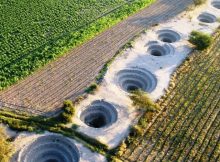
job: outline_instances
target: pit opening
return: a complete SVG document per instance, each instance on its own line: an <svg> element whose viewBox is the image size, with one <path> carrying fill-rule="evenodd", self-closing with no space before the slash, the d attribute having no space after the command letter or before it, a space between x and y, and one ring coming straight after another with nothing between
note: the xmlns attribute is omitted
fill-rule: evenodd
<svg viewBox="0 0 220 162"><path fill-rule="evenodd" d="M220 1L214 1L210 4L212 4L212 6L218 9L220 9Z"/></svg>
<svg viewBox="0 0 220 162"><path fill-rule="evenodd" d="M93 113L95 114L91 114L85 117L84 121L88 126L96 128L100 128L105 126L106 124L107 126L107 122L106 119L104 115L100 113Z"/></svg>
<svg viewBox="0 0 220 162"><path fill-rule="evenodd" d="M173 30L165 29L161 30L160 29L157 33L158 35L158 39L163 42L168 43L173 43L179 41L181 38L180 34L177 32Z"/></svg>
<svg viewBox="0 0 220 162"><path fill-rule="evenodd" d="M138 90L138 89L147 92L151 92L155 89L157 84L157 80L155 76L150 72L147 70L140 68L132 68L128 69L125 69L118 72L116 76L117 82L119 87L126 92L130 93L131 91Z"/></svg>
<svg viewBox="0 0 220 162"><path fill-rule="evenodd" d="M203 13L198 16L198 20L204 23L212 23L216 22L217 19L216 16L213 15L209 13Z"/></svg>
<svg viewBox="0 0 220 162"><path fill-rule="evenodd" d="M80 119L87 125L90 127L96 128L100 128L107 127L111 125L115 122L117 121L117 112L114 106L111 104L105 101L101 100L97 100L93 102L80 114Z"/></svg>
<svg viewBox="0 0 220 162"><path fill-rule="evenodd" d="M151 42L148 44L148 48L147 53L148 53L154 56L161 56L170 55L175 53L175 49L174 48L171 44L165 43L160 43L156 41L157 42Z"/></svg>
<svg viewBox="0 0 220 162"><path fill-rule="evenodd" d="M45 162L59 162L55 159L48 159L50 160L46 160Z"/></svg>
<svg viewBox="0 0 220 162"><path fill-rule="evenodd" d="M173 41L169 38L161 38L161 41L168 43L173 43L175 41Z"/></svg>
<svg viewBox="0 0 220 162"><path fill-rule="evenodd" d="M152 50L151 53L151 55L158 56L162 56L164 54L160 51L158 50Z"/></svg>
<svg viewBox="0 0 220 162"><path fill-rule="evenodd" d="M38 138L33 142L23 149L19 154L19 160L17 161L28 162L75 162L79 162L80 156L78 149L71 141L64 137L59 135L46 135Z"/></svg>

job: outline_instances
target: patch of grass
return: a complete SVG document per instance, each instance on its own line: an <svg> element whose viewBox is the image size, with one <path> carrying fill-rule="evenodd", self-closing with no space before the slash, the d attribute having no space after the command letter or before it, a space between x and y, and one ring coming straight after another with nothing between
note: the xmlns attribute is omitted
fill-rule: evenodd
<svg viewBox="0 0 220 162"><path fill-rule="evenodd" d="M10 142L7 141L7 136L3 127L0 126L0 161L3 162L9 162L10 157L12 152L12 148Z"/></svg>
<svg viewBox="0 0 220 162"><path fill-rule="evenodd" d="M144 109L144 110L149 112L150 110L150 112L153 111L158 111L160 109L159 105L158 105L151 100L148 95L148 94L140 90L136 90L138 91L132 91L132 95L131 93L130 98L133 102L133 106L137 107L139 109Z"/></svg>
<svg viewBox="0 0 220 162"><path fill-rule="evenodd" d="M85 92L89 94L93 94L97 89L98 87L97 83L93 83L87 88L86 88Z"/></svg>
<svg viewBox="0 0 220 162"><path fill-rule="evenodd" d="M212 43L213 40L211 36L207 34L197 31L192 31L190 35L190 37L189 42L196 46L196 49L199 50L204 50L208 48Z"/></svg>
<svg viewBox="0 0 220 162"><path fill-rule="evenodd" d="M66 100L65 102L64 100L64 105L63 112L59 115L58 119L59 117L63 124L64 123L69 123L71 122L73 117L74 117L75 113L75 107L72 101L70 100Z"/></svg>
<svg viewBox="0 0 220 162"><path fill-rule="evenodd" d="M193 0L193 1L196 6L201 5L207 2L207 0Z"/></svg>
<svg viewBox="0 0 220 162"><path fill-rule="evenodd" d="M13 112L5 111L0 110L0 123L3 123L7 125L12 129L18 131L27 131L32 132L41 133L45 131L48 131L61 134L68 137L72 138L80 142L84 145L92 150L100 153L103 154L108 150L107 146L92 138L75 130L77 126L75 125L74 124L74 128L69 128L64 124L60 120L60 116L55 117L51 118L47 118L40 116L32 116L25 114L14 114ZM66 101L66 107L71 107L71 103L68 101Z"/></svg>

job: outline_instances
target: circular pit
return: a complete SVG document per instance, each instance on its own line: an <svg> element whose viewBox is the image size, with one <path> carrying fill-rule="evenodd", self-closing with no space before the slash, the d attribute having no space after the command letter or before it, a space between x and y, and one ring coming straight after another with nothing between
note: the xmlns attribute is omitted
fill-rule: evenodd
<svg viewBox="0 0 220 162"><path fill-rule="evenodd" d="M209 13L203 13L198 16L198 20L204 23L212 23L216 22L217 19L216 16L213 15Z"/></svg>
<svg viewBox="0 0 220 162"><path fill-rule="evenodd" d="M211 3L213 7L218 8L216 9L220 9L220 1L216 1L218 0L214 1Z"/></svg>
<svg viewBox="0 0 220 162"><path fill-rule="evenodd" d="M91 105L90 105L80 114L80 118L84 123L90 127L96 128L100 128L107 127L116 122L117 118L117 112L114 106L111 104L105 101L101 100L97 100L93 102L92 101Z"/></svg>
<svg viewBox="0 0 220 162"><path fill-rule="evenodd" d="M124 91L129 92L136 90L141 90L147 92L151 92L155 89L157 84L157 80L155 76L150 72L147 70L140 68L132 68L130 69L126 69L122 70L117 73L117 80L118 84Z"/></svg>
<svg viewBox="0 0 220 162"><path fill-rule="evenodd" d="M78 162L80 158L80 155L77 147L71 141L64 137L59 135L45 135L47 136L42 136L38 138L33 142L26 147L20 153L20 157L19 161L24 162Z"/></svg>
<svg viewBox="0 0 220 162"><path fill-rule="evenodd" d="M162 30L160 30L156 33L158 34L158 39L163 42L169 43L173 43L179 41L181 38L180 34L177 32L172 30L166 29Z"/></svg>

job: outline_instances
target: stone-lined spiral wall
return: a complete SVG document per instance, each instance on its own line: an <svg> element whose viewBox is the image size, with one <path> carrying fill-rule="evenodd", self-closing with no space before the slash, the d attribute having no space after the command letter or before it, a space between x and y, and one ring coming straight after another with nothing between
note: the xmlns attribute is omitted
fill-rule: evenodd
<svg viewBox="0 0 220 162"><path fill-rule="evenodd" d="M217 20L216 16L213 15L209 13L205 12L202 13L198 16L198 20L204 23L213 23L217 21Z"/></svg>
<svg viewBox="0 0 220 162"><path fill-rule="evenodd" d="M220 9L220 1L216 0L211 3L213 7L218 8L216 9Z"/></svg>
<svg viewBox="0 0 220 162"><path fill-rule="evenodd" d="M117 118L117 112L114 106L111 104L103 100L95 100L97 101L93 101L80 115L80 119L87 125L94 128L100 128L107 127L116 122Z"/></svg>
<svg viewBox="0 0 220 162"><path fill-rule="evenodd" d="M147 53L148 53L154 56L160 56L171 55L175 53L175 49L171 44L167 43L160 43L157 41L151 41L153 42L149 42L147 46L148 48Z"/></svg>
<svg viewBox="0 0 220 162"><path fill-rule="evenodd" d="M46 135L38 138L23 149L20 153L18 162L79 162L80 156L78 149L71 141L64 137L59 135Z"/></svg>
<svg viewBox="0 0 220 162"><path fill-rule="evenodd" d="M158 39L163 42L169 43L173 43L179 41L181 39L181 35L177 32L173 30L167 29L162 29L164 30L160 30L156 33L158 34Z"/></svg>
<svg viewBox="0 0 220 162"><path fill-rule="evenodd" d="M127 92L128 92L140 89L141 90L147 92L151 92L155 89L157 84L157 80L155 76L152 73L145 69L141 68L131 68L129 69L125 69L118 72L116 77L117 77L118 84L120 87L122 89Z"/></svg>

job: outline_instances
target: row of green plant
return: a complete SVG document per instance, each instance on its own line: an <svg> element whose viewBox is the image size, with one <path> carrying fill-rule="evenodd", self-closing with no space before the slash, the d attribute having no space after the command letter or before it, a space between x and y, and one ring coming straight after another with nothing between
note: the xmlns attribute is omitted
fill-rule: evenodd
<svg viewBox="0 0 220 162"><path fill-rule="evenodd" d="M123 2L123 5L113 11L78 29L73 31L71 25L67 28L64 26L62 21L59 23L61 24L60 29L61 34L54 34L57 36L50 36L51 30L55 30L57 28L49 26L52 20L56 25L59 20L66 19L64 14L62 18L58 17L58 19L53 17L59 14L57 7L60 7L60 3L67 8L68 5L73 7L78 5L73 5L72 2L67 1L67 6L63 5L63 2L58 2L50 5L50 10L47 10L40 5L43 2L31 2L31 5L22 1L17 1L10 4L6 3L0 5L0 10L3 16L2 20L6 23L1 31L6 34L0 36L1 50L1 57L0 84L0 90L12 84L27 76L37 69L54 59L64 54L69 50L81 44L124 19L130 15L147 6L154 2L156 0L135 0L130 2L119 0L114 0L108 1L104 0L100 2L96 1L97 5L94 5L95 9L92 7L87 10L88 14L80 14L80 12L84 12L81 8L73 11L78 11L77 15L81 18L84 19L83 15L89 16L90 18L95 15L91 14L97 10L103 9L105 12L107 7L112 9L115 4L120 4ZM20 10L16 10L22 5L20 8L25 7L29 8L23 12L31 11L30 12L34 11L30 17L34 15L36 20L27 21L29 16L16 18L16 20L12 21L13 17L8 11L11 6L13 13L12 15L19 14ZM23 26L13 32L10 30L6 30L11 22L15 23L13 26L19 27L19 23L25 26L25 31L18 31L23 29ZM94 1L91 2L88 0L85 2L80 2L83 6L88 5L87 9L94 4ZM44 8L43 13L35 10L40 8ZM46 36L43 34L39 34L42 27L44 33L45 31ZM19 22L20 18L25 21L25 25ZM65 8L59 11L66 15ZM45 1L47 8L50 1ZM28 36L22 37L23 32ZM30 11L29 6L30 7L35 7ZM67 25L73 21L67 21ZM88 22L87 18L83 23ZM7 35L11 36L6 40ZM41 41L42 36L45 41ZM38 24L36 28L33 26ZM18 46L18 50L14 48ZM41 16L48 15L42 18ZM99 7L103 5L106 7ZM10 18L6 19L8 15ZM69 31L64 32L66 29ZM13 34L7 34L11 32ZM39 44L35 43L39 41ZM52 13L48 12L51 10ZM48 29L43 29L47 27ZM22 40L17 39L22 38ZM44 42L44 44L40 43ZM19 42L21 43L14 43Z"/></svg>
<svg viewBox="0 0 220 162"><path fill-rule="evenodd" d="M131 139L132 143L122 143L121 148L119 147L118 156L127 159L134 159L138 161L141 159L145 162L149 155L151 160L162 161L175 161L179 158L184 161L186 153L182 150L184 149L188 151L190 150L189 155L192 155L190 160L193 158L198 160L201 155L202 152L197 152L197 148L193 150L189 149L195 140L201 147L204 140L207 143L205 136L211 138L211 133L205 131L201 135L201 131L206 128L204 124L210 123L215 117L217 110L213 114L214 107L217 101L214 97L218 96L218 91L217 93L218 86L216 86L219 77L218 68L219 58L216 54L219 45L215 46L218 41L219 43L219 31L214 35L215 40L211 48L201 53L196 51L191 55L177 71L174 76L175 80L170 86L170 90L166 91L169 92L157 102L160 104L163 111L156 119L148 131L148 133L143 134L142 132L137 138ZM209 157L211 158L216 157L217 147ZM215 146L216 139L211 140L212 146ZM210 160L207 155L207 151L203 159ZM217 129L216 124L212 125L212 130ZM140 148L137 153L133 154L136 148ZM195 157L195 152L200 156ZM145 132L147 127L147 126L148 121L145 126ZM212 98L208 97L211 92ZM142 116L145 120L148 117ZM198 138L203 139L201 142ZM208 105L212 104L212 108ZM166 154L168 150L170 154ZM213 87L217 88L214 91ZM136 134L139 131L135 130ZM206 89L208 85L210 88Z"/></svg>
<svg viewBox="0 0 220 162"><path fill-rule="evenodd" d="M207 0L193 0L193 1L196 6L201 5L207 2Z"/></svg>

